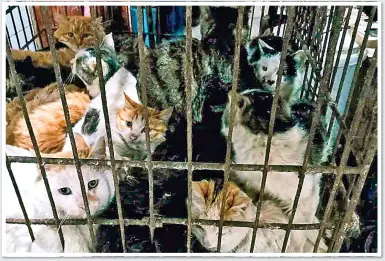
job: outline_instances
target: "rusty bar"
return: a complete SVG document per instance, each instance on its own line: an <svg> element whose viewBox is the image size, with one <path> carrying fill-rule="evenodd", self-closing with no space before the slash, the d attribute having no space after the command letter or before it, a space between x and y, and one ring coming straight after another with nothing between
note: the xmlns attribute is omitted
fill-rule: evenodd
<svg viewBox="0 0 385 261"><path fill-rule="evenodd" d="M188 224L188 220L184 218L178 218L154 217L154 223L156 227L161 227L165 224L171 224L186 225ZM125 226L129 226L133 225L138 226L148 226L150 223L149 217L145 217L141 219L124 219ZM224 220L224 226L241 227L250 227L250 228L254 226L254 222L246 221L232 221ZM292 230L312 230L319 229L321 223L305 224L293 224ZM94 224L104 225L115 226L119 224L119 219L108 219L96 218L93 220ZM259 224L258 228L279 229L287 229L288 224L284 223L262 223L264 224ZM220 220L202 219L192 219L192 224L203 225L212 225L219 226ZM88 221L85 219L67 219L62 221L64 226L69 225L85 225ZM54 225L54 220L50 219L30 219L31 224L36 225ZM7 218L6 221L7 224L25 224L25 219ZM326 228L331 229L335 227L331 224L327 224Z"/></svg>
<svg viewBox="0 0 385 261"><path fill-rule="evenodd" d="M57 55L57 51L55 47L55 41L53 37L53 34L51 22L48 17L51 17L49 9L45 6L41 6L43 17L43 22L45 26L47 32L47 36L51 53L52 53L53 65L57 83L58 88L61 100L63 106L63 110L65 118L67 130L70 140L76 168L78 176L85 208L85 211L87 216L89 232L90 232L93 249L96 245L96 240L95 235L92 224L92 217L90 213L89 204L85 187L79 159L75 140L71 124L68 106L66 99L65 92L63 84L61 77L61 73Z"/></svg>
<svg viewBox="0 0 385 261"><path fill-rule="evenodd" d="M352 38L349 47L345 63L343 69L338 89L335 100L335 103L338 104L342 90L343 84L344 84L350 59L355 41L361 16L363 9L362 5L359 9L359 12L354 27L352 34ZM327 136L329 137L330 136L334 121L336 115L332 114L329 124L328 129ZM333 84L333 82L331 82L331 87ZM337 72L333 73L336 74L336 73Z"/></svg>
<svg viewBox="0 0 385 261"><path fill-rule="evenodd" d="M180 170L184 170L188 168L186 162L151 161L154 169L162 169L166 168ZM193 162L192 164L193 170L224 170L222 163L213 163ZM333 174L337 174L337 166L308 166L306 174L311 174L320 172ZM252 164L231 164L231 170L242 171L262 171L264 165ZM272 171L281 172L296 172L300 171L301 167L300 165L269 165L269 169ZM68 158L47 158L42 158L44 164L51 164L70 165L74 164L74 159ZM83 165L104 166L110 166L110 160L84 159L79 159ZM147 168L147 163L142 161L134 161L114 160L122 166L131 167ZM10 162L31 163L36 163L36 158L34 157L8 156ZM361 173L362 171L361 167L346 167L345 174L349 174L349 175Z"/></svg>
<svg viewBox="0 0 385 261"><path fill-rule="evenodd" d="M295 11L294 7L288 7L287 11L287 15L286 28L283 40L283 46L281 54L277 80L276 88L271 110L271 114L269 124L269 129L264 162L264 166L262 172L263 174L261 183L260 194L259 198L263 197L267 176L269 169L268 163L269 159L275 120L278 103L279 96L279 92L281 87L281 83L285 61L287 53L287 47L290 40L294 25ZM258 200L257 209L255 218L253 231L251 244L250 249L250 253L254 253L254 248L259 220L261 209L262 204L262 200Z"/></svg>
<svg viewBox="0 0 385 261"><path fill-rule="evenodd" d="M359 96L363 98L358 100L357 106L349 132L346 138L345 147L341 156L341 160L335 180L329 198L322 220L321 227L317 238L315 243L314 252L316 252L322 236L325 229L323 225L330 216L332 204L338 187L341 181L342 176L344 172L344 167L345 167L351 150L351 146L355 135L358 130L366 100L367 94L369 90L377 64L377 49L376 49L373 60L369 69L366 75L365 84L362 89Z"/></svg>
<svg viewBox="0 0 385 261"><path fill-rule="evenodd" d="M224 190L223 194L226 195L227 191L227 187L226 184L229 178L231 166L231 151L233 126L235 115L235 96L238 86L239 75L240 65L240 49L242 41L242 33L243 19L244 11L245 7L238 7L238 14L236 27L234 55L233 74L231 93L230 105L229 124L229 130L228 134L226 138L226 145L227 143L225 163L223 167L224 169ZM220 252L222 235L223 226L225 210L225 197L223 197L221 204L220 220L219 225L218 240L217 247L217 251Z"/></svg>
<svg viewBox="0 0 385 261"><path fill-rule="evenodd" d="M369 36L370 30L376 10L376 7L374 7L370 15L365 32L365 33L360 50L359 56L357 62L353 78L351 85L353 87L355 87L362 61L365 49L366 49L366 44ZM353 97L353 90L356 88L350 88L348 99L345 106L345 110L343 118L344 121L347 118L350 106L351 101ZM337 150L337 147L340 141L342 134L341 130L339 132L336 139L334 148L333 153L333 159L335 156L335 154Z"/></svg>
<svg viewBox="0 0 385 261"><path fill-rule="evenodd" d="M46 172L43 164L42 159L37 142L32 126L28 113L25 100L23 95L19 77L16 72L14 60L13 60L10 47L10 43L7 41L6 48L6 53L11 74L11 76L16 84L16 89L20 102L22 111L27 127L36 157L32 158L34 159L31 163L37 162L38 166L43 178L44 184L46 188L48 197L50 202L54 218L56 222L56 226L58 229L60 241L64 250L64 239L63 235L62 230L59 226L58 216L55 204L52 195Z"/></svg>
<svg viewBox="0 0 385 261"><path fill-rule="evenodd" d="M155 227L154 212L154 204L153 200L154 196L153 181L153 169L151 157L150 141L149 130L149 125L147 103L147 95L146 91L147 83L147 71L148 67L145 60L145 49L143 37L143 20L142 7L137 5L137 11L138 33L139 54L140 62L140 84L142 91L142 102L145 108L144 112L145 124L146 143L147 149L147 167L148 171L149 193L149 205L150 221L149 228L150 226L151 241L153 241L154 231Z"/></svg>
<svg viewBox="0 0 385 261"><path fill-rule="evenodd" d="M317 101L316 108L314 112L309 136L309 140L307 145L305 153L301 171L299 173L300 178L298 186L295 197L293 206L285 236L282 248L282 254L286 251L288 241L291 230L290 229L293 223L301 192L305 176L304 174L309 163L310 158L310 154L312 150L313 144L313 140L317 126L321 119L321 108L324 103L324 99L321 98L328 93L328 85L331 75L331 73L335 51L339 35L339 31L341 26L341 15L344 11L346 7L337 7L334 14L333 21L333 25L332 30L330 36L330 43L329 43L326 61L326 65L320 85L319 99Z"/></svg>
<svg viewBox="0 0 385 261"><path fill-rule="evenodd" d="M349 224L353 213L360 198L361 193L367 177L372 161L377 150L377 129L371 134L372 140L369 146L368 152L365 159L365 167L366 169L359 177L355 187L354 188L353 195L347 210L342 221L341 220L341 225L337 233L336 240L333 247L332 252L339 252L346 232L347 227Z"/></svg>
<svg viewBox="0 0 385 261"><path fill-rule="evenodd" d="M193 150L192 143L192 88L193 74L192 69L193 65L192 60L192 6L186 6L186 58L185 69L186 95L186 103L187 125L187 151L188 161L187 165L188 169L188 188L187 211L188 216L187 229L187 252L190 253L191 251L191 227L192 225L191 220L192 192L192 148Z"/></svg>
<svg viewBox="0 0 385 261"><path fill-rule="evenodd" d="M6 167L7 169L12 183L20 206L24 217L24 221L27 226L28 230L29 233L32 241L36 240L35 239L31 225L31 223L25 208L19 189L11 168L10 162L9 161L7 155L6 156Z"/></svg>
<svg viewBox="0 0 385 261"><path fill-rule="evenodd" d="M264 32L260 31L262 30L262 23L264 15L265 6L262 6L261 11L260 19L259 32L260 37Z"/></svg>
<svg viewBox="0 0 385 261"><path fill-rule="evenodd" d="M252 29L253 25L253 21L255 13L255 6L253 6L252 9L252 14L251 19L249 32L248 37L249 41L251 38Z"/></svg>
<svg viewBox="0 0 385 261"><path fill-rule="evenodd" d="M100 50L99 46L103 39L99 39L99 35L96 31L98 26L93 23L93 28L95 32L96 37L95 46L95 51L99 84L101 99L106 131L107 141L113 178L115 192L115 196L118 214L120 231L121 235L122 244L123 252L126 253L126 246L125 229L123 219L124 219L121 201L121 197L119 187L119 182L116 171L116 165L113 144L109 116L107 100L106 96L105 83L103 75ZM96 14L96 8L92 8L91 12L93 17L97 17Z"/></svg>

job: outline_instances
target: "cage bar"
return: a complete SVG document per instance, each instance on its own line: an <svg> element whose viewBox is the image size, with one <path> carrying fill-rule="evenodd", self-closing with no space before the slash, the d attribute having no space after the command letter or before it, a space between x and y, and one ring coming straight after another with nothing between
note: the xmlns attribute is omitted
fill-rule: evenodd
<svg viewBox="0 0 385 261"><path fill-rule="evenodd" d="M153 241L155 225L154 214L154 202L153 173L153 168L151 156L149 129L149 124L147 104L147 94L146 90L147 86L147 79L146 75L148 75L148 67L145 63L145 48L143 36L143 15L141 6L137 6L137 12L138 34L139 57L140 63L140 72L139 70L140 78L140 82L142 93L142 102L144 106L145 130L146 137L147 157L148 180L149 184L149 204L150 222L149 226L150 230L151 241Z"/></svg>
<svg viewBox="0 0 385 261"><path fill-rule="evenodd" d="M287 7L287 19L286 28L283 40L283 45L280 60L277 80L275 92L272 105L269 123L269 127L268 138L266 144L266 149L265 153L264 166L262 172L262 178L259 198L262 199L263 197L265 187L267 178L267 174L269 170L268 161L269 161L273 132L275 121L276 113L278 105L279 93L281 86L281 82L283 77L283 73L284 65L287 54L287 47L292 35L293 28L295 15L295 11L294 7ZM259 222L260 215L262 204L262 200L259 200L257 206L257 211L255 219L250 250L251 254L254 250L254 247L256 239L257 229Z"/></svg>
<svg viewBox="0 0 385 261"><path fill-rule="evenodd" d="M122 244L123 252L126 253L126 248L125 229L123 219L123 213L122 209L120 192L119 187L119 182L116 171L116 165L113 144L112 139L110 122L109 117L108 106L106 96L105 84L103 75L100 50L99 46L103 39L99 39L99 35L96 31L97 27L95 23L93 23L93 28L95 32L96 37L95 46L95 51L97 66L96 68L98 73L99 86L102 104L103 113L105 121L106 132L108 148L109 153L114 185L115 192L115 196L117 207L118 212L119 222ZM93 16L96 17L96 7L91 10Z"/></svg>
<svg viewBox="0 0 385 261"><path fill-rule="evenodd" d="M6 53L11 74L11 77L16 84L16 88L17 94L21 104L22 113L25 120L30 137L36 157L33 158L33 163L37 162L40 171L46 188L48 197L50 202L54 218L56 223L55 223L58 230L60 240L63 250L65 245L62 230L59 224L57 212L55 204L52 195L50 187L42 160L39 148L32 126L28 113L25 100L22 91L21 83L19 77L16 72L15 65L12 56L10 46L10 42L7 42L6 47Z"/></svg>
<svg viewBox="0 0 385 261"><path fill-rule="evenodd" d="M186 93L186 104L187 126L187 152L188 160L187 164L188 172L188 188L187 211L188 216L187 229L187 252L190 253L191 251L191 233L192 219L191 215L192 197L192 148L193 150L192 143L192 86L193 76L192 67L193 63L192 58L192 7L187 5L186 10L186 58L185 71Z"/></svg>
<svg viewBox="0 0 385 261"><path fill-rule="evenodd" d="M49 46L52 54L53 64L54 69L58 88L63 108L63 110L67 127L67 130L71 145L74 158L75 165L77 172L81 189L83 199L88 222L87 223L91 237L92 247L96 247L96 240L92 224L92 217L90 213L89 204L84 183L81 167L78 155L77 148L71 124L68 106L65 94L64 86L61 78L61 74L57 54L55 47L55 41L53 37L53 34L51 22L49 19L51 11L45 6L41 6L43 17L43 22L46 29Z"/></svg>
<svg viewBox="0 0 385 261"><path fill-rule="evenodd" d="M223 194L226 195L227 191L226 185L228 181L230 173L231 163L231 156L232 138L233 126L235 115L235 103L236 105L235 97L236 91L238 87L238 82L240 66L240 49L242 41L242 33L243 19L244 11L245 7L238 7L238 14L236 26L235 41L234 57L233 70L232 81L232 85L230 93L231 97L230 101L229 126L229 130L228 134L226 138L226 152L225 163L223 167L224 171L224 189ZM222 197L220 216L217 247L217 252L220 252L221 246L222 234L225 210L225 203L226 197Z"/></svg>

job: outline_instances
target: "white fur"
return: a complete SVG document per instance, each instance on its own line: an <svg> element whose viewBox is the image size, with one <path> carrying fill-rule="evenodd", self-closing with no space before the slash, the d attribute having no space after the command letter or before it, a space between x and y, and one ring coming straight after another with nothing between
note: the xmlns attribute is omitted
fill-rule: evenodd
<svg viewBox="0 0 385 261"><path fill-rule="evenodd" d="M13 163L11 167L17 183L29 218L48 219L54 218L42 177L39 179L40 174L35 163ZM47 175L51 190L58 214L59 218L85 218L86 216L79 181L76 170L74 166L66 166L65 168L54 173L53 170L47 170ZM10 253L21 252L63 252L56 227L52 226L38 225L31 225L36 239L32 244L26 225L6 224L6 252ZM97 196L100 200L94 201L89 200L91 214L94 215L105 209L114 196L114 188L111 170L96 170L86 166L82 166L82 172L86 189L89 193ZM63 225L62 229L65 241L65 247L64 252L71 253L90 252L91 248L91 239L87 225L71 226ZM3 180L4 183L3 187L7 200L3 201L6 218L24 218L8 173L4 173ZM6 145L7 155L17 156L21 155L26 156L33 156L32 152ZM88 188L88 182L96 179L100 180L98 186L89 192ZM59 193L59 188L68 187L72 190L72 195L63 195ZM94 228L96 232L97 226L95 224Z"/></svg>
<svg viewBox="0 0 385 261"><path fill-rule="evenodd" d="M296 125L290 131L273 135L268 165L302 165L308 137L306 132ZM235 153L235 163L242 164L264 164L267 140L267 135L263 133L256 135L241 125L235 124L232 137L232 143ZM267 177L265 190L274 196L286 202L291 207L293 204L299 181L298 173L294 172L281 172L269 171ZM299 211L304 211L304 220L300 220L299 216L296 214L294 221L310 223L314 221L316 211L319 201L319 187L320 179L322 174L314 174L312 175L306 175L300 197L300 202L304 209ZM260 189L262 178L262 171L237 171L236 174L238 179L248 187L256 190ZM229 129L224 129L223 132L226 136Z"/></svg>

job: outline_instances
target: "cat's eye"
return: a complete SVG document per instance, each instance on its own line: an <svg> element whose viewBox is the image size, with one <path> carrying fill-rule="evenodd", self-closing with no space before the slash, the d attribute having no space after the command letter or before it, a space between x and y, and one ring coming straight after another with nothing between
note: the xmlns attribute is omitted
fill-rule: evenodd
<svg viewBox="0 0 385 261"><path fill-rule="evenodd" d="M81 36L84 38L86 38L90 36L91 35L86 33Z"/></svg>
<svg viewBox="0 0 385 261"><path fill-rule="evenodd" d="M145 129L144 127L141 131L141 133L145 133Z"/></svg>
<svg viewBox="0 0 385 261"><path fill-rule="evenodd" d="M69 37L73 37L75 35L71 32L69 32L68 35Z"/></svg>
<svg viewBox="0 0 385 261"><path fill-rule="evenodd" d="M267 71L267 67L265 66L263 66L262 69L263 71Z"/></svg>
<svg viewBox="0 0 385 261"><path fill-rule="evenodd" d="M68 195L72 194L72 193L71 189L67 187L64 187L59 189L59 193L61 193L63 195Z"/></svg>
<svg viewBox="0 0 385 261"><path fill-rule="evenodd" d="M126 126L130 128L132 127L132 122L128 121L126 121Z"/></svg>
<svg viewBox="0 0 385 261"><path fill-rule="evenodd" d="M98 186L99 180L91 180L88 184L88 189L90 190L96 188Z"/></svg>

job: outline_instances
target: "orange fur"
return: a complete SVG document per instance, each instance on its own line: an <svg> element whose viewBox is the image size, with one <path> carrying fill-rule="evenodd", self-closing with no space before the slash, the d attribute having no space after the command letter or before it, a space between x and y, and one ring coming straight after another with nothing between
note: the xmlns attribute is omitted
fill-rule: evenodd
<svg viewBox="0 0 385 261"><path fill-rule="evenodd" d="M57 101L50 102L37 106L27 106L30 119L40 151L44 153L52 153L61 151L65 143L66 131L66 125L61 100L55 100ZM33 148L29 133L24 119L22 117L18 117L9 127L7 125L7 144L8 144L28 149ZM68 107L70 114L70 120L72 125L74 124L82 118L90 101L89 96L83 92L68 92L66 95Z"/></svg>
<svg viewBox="0 0 385 261"><path fill-rule="evenodd" d="M153 140L163 136L163 135L167 130L168 127L163 118L169 116L172 112L172 108L168 108L162 111L161 111L148 107L147 108L149 115L150 139ZM144 115L145 106L139 104L132 100L129 96L125 94L126 102L124 109L123 109L117 113L117 125L119 130L123 130L126 126L126 121L132 121L140 115Z"/></svg>
<svg viewBox="0 0 385 261"><path fill-rule="evenodd" d="M61 48L57 50L59 65L70 67L70 62L74 57L77 51L80 49L94 46L96 37L94 29L92 26L92 21L96 22L97 34L102 40L105 35L104 29L102 25L102 19L101 17L94 20L92 18L83 16L64 16L57 13L54 16L55 20L58 25L57 29L54 33L54 37L60 42L61 42L70 48ZM33 65L37 67L52 67L53 61L52 55L50 51L37 51L39 52L24 50L12 50L12 57L15 61L20 60L25 60L29 55L32 59Z"/></svg>

